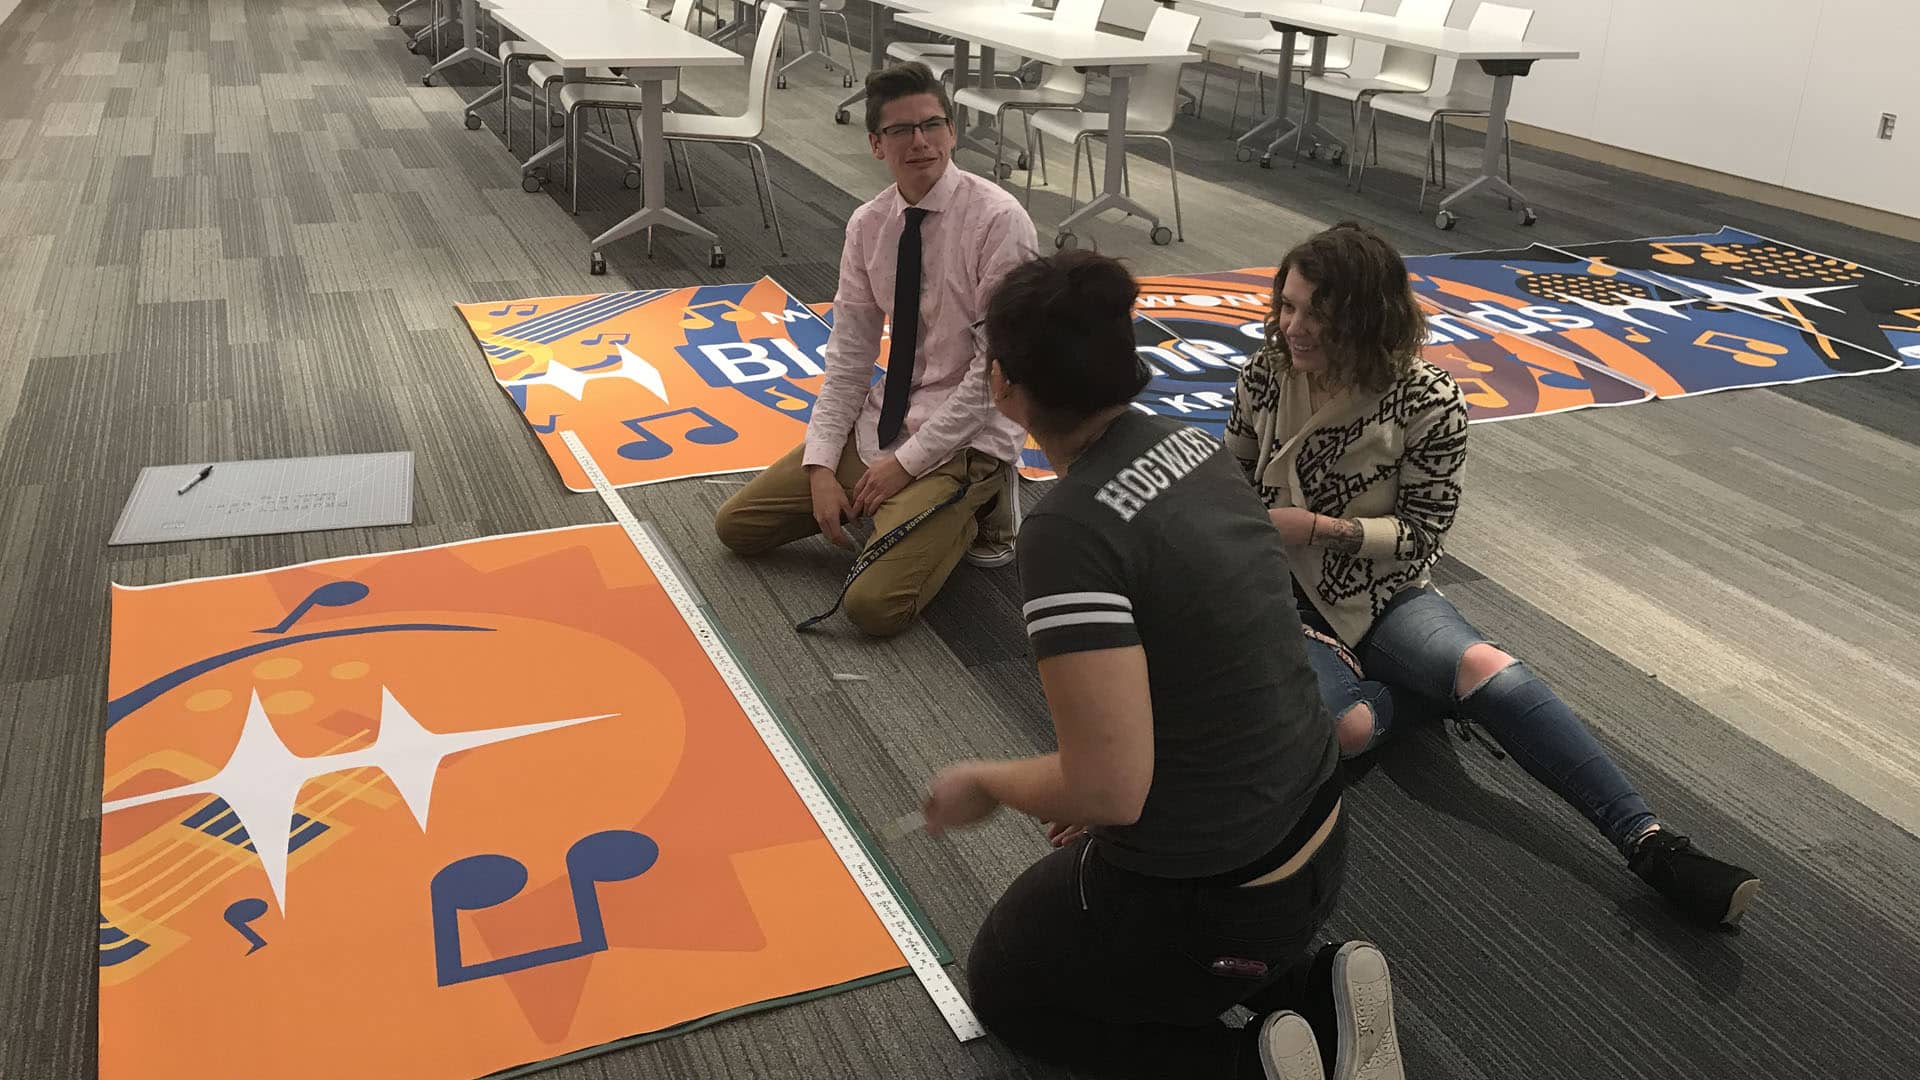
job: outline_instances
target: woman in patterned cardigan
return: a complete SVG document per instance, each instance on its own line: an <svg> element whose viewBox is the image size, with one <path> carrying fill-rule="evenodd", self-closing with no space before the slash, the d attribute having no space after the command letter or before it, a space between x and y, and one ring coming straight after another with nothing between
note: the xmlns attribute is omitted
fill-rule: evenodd
<svg viewBox="0 0 1920 1080"><path fill-rule="evenodd" d="M1289 550L1309 651L1345 757L1378 746L1400 714L1453 715L1483 726L1524 769L1585 815L1623 852L1631 869L1693 919L1707 925L1737 923L1759 888L1754 874L1706 856L1660 820L1567 704L1525 665L1484 638L1429 581L1460 500L1468 430L1467 410L1452 377L1419 356L1426 332L1402 258L1384 240L1357 225L1343 224L1302 242L1280 264L1264 345L1240 375L1226 442L1254 483Z"/></svg>

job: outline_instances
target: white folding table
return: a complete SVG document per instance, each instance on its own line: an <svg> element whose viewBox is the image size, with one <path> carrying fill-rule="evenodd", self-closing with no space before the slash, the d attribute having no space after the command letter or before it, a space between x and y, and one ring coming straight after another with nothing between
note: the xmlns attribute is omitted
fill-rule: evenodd
<svg viewBox="0 0 1920 1080"><path fill-rule="evenodd" d="M433 76L463 61L472 60L499 65L499 59L479 46L479 0L461 0L461 23L462 43L460 48L441 58L422 75L422 86L433 86ZM469 127L477 127L476 118L469 110Z"/></svg>
<svg viewBox="0 0 1920 1080"><path fill-rule="evenodd" d="M1250 160L1261 136L1278 131L1260 154L1262 167L1271 167L1272 156L1291 141L1297 150L1303 140L1340 141L1318 124L1318 95L1309 95L1302 124L1294 124L1287 116L1287 102L1294 71L1293 59L1296 35L1305 34L1313 39L1309 74L1323 74L1327 39L1336 35L1410 49L1439 57L1476 62L1494 81L1481 174L1441 201L1438 219L1446 229L1452 218L1451 206L1478 190L1519 202L1519 223L1530 226L1537 217L1523 195L1502 177L1499 166L1503 132L1515 77L1527 75L1536 60L1579 58L1578 50L1548 46L1524 40L1454 28L1412 25L1380 13L1340 10L1301 0L1160 0L1249 19L1263 19L1283 35L1278 57L1280 86L1275 114L1239 138L1241 160Z"/></svg>
<svg viewBox="0 0 1920 1080"><path fill-rule="evenodd" d="M1007 9L1045 17L1051 17L1051 11L1034 7L1026 0L869 0L870 13L869 70L878 70L887 65L886 49L890 41L885 31L891 12L912 13L926 13ZM835 123L846 124L851 120L850 108L866 99L866 91L863 84L836 104Z"/></svg>
<svg viewBox="0 0 1920 1080"><path fill-rule="evenodd" d="M1127 105L1131 78L1144 73L1151 64L1195 62L1201 58L1194 53L1149 45L1145 42L1096 30L1068 30L1014 11L970 9L936 13L905 14L898 21L955 39L953 90L958 91L967 84L969 46L978 44L982 53L982 70L990 72L994 50L1002 49L1051 65L1072 67L1085 72L1104 72L1109 80L1107 147L1103 182L1098 194L1062 221L1056 228L1055 246L1062 249L1075 241L1073 226L1114 208L1149 221L1151 230L1160 230L1159 217L1124 193L1123 173L1126 153Z"/></svg>
<svg viewBox="0 0 1920 1080"><path fill-rule="evenodd" d="M593 274L606 272L600 247L656 226L676 230L709 240L713 265L724 265L724 253L714 233L665 205L665 164L668 154L663 130L664 82L678 78L682 68L742 65L744 57L720 45L636 9L626 14L610 11L591 13L577 7L531 7L503 6L496 9L496 18L561 65L566 83L582 82L589 67L615 67L642 89L641 161L643 208L595 238L589 266ZM550 157L564 152L564 140L559 140L527 159L522 174L533 174Z"/></svg>

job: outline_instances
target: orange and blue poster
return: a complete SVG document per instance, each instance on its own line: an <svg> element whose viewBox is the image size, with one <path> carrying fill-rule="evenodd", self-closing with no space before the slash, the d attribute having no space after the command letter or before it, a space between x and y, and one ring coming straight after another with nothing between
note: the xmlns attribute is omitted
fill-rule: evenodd
<svg viewBox="0 0 1920 1080"><path fill-rule="evenodd" d="M101 849L99 1074L108 1080L372 1075L461 1080L570 1055L889 975L904 966L899 950L658 579L616 524L524 534L113 592Z"/></svg>
<svg viewBox="0 0 1920 1080"><path fill-rule="evenodd" d="M588 492L592 486L562 440L562 432L573 430L615 486L631 486L689 477L762 469L800 443L822 382L829 325L769 277L755 282L459 305L497 381L519 409L569 489Z"/></svg>
<svg viewBox="0 0 1920 1080"><path fill-rule="evenodd" d="M1257 267L1219 273L1141 278L1136 314L1164 330L1166 342L1139 350L1155 377L1135 404L1219 432L1229 411L1237 372L1263 344L1275 267ZM1461 387L1473 421L1481 422L1645 401L1649 395L1644 388L1581 365L1520 333L1464 324L1422 300L1429 331L1424 357L1449 372Z"/></svg>
<svg viewBox="0 0 1920 1080"><path fill-rule="evenodd" d="M1886 370L1896 365L1892 359L1817 337L1801 326L1759 317L1732 303L1711 299L1576 251L1536 245L1527 248L1408 257L1418 294L1449 313L1441 320L1449 326L1523 336L1580 362L1582 366L1618 375L1648 388L1662 398Z"/></svg>
<svg viewBox="0 0 1920 1080"><path fill-rule="evenodd" d="M1562 250L1710 304L1784 325L1796 331L1806 346L1840 365L1863 364L1865 360L1841 357L1849 348L1911 367L1920 367L1920 284L1844 258L1811 250L1725 226L1715 233L1672 236L1571 246Z"/></svg>

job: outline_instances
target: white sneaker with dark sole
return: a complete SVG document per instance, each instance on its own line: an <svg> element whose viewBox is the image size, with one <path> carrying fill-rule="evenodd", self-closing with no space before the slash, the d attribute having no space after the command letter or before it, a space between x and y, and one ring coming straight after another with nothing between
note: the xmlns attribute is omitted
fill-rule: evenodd
<svg viewBox="0 0 1920 1080"><path fill-rule="evenodd" d="M1314 1032L1308 1022L1296 1012L1279 1012L1269 1016L1262 1025L1259 1038L1259 1053L1266 1080L1325 1080L1320 1053Z"/></svg>
<svg viewBox="0 0 1920 1080"><path fill-rule="evenodd" d="M1405 1080L1393 1015L1391 981L1385 956L1376 946L1366 942L1349 942L1340 948L1333 959L1332 978L1339 1046L1331 1080Z"/></svg>

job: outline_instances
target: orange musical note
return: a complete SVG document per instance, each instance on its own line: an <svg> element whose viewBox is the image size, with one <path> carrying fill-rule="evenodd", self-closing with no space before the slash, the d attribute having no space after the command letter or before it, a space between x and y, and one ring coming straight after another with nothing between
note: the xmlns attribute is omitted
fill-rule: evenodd
<svg viewBox="0 0 1920 1080"><path fill-rule="evenodd" d="M703 309L719 306L728 309L721 316L723 320L737 324L752 321L757 314L734 301L723 299L691 305L683 311L681 327L687 330L701 330L713 328L714 324L712 320L699 312Z"/></svg>
<svg viewBox="0 0 1920 1080"><path fill-rule="evenodd" d="M1645 344L1650 343L1652 339L1648 335L1637 329L1629 327L1624 334L1627 341L1637 344Z"/></svg>
<svg viewBox="0 0 1920 1080"><path fill-rule="evenodd" d="M1684 247L1700 248L1700 259L1712 265L1737 265L1747 261L1747 257L1722 245L1702 242L1685 242L1679 243L1653 241L1649 245L1658 253L1652 256L1653 261L1669 265L1693 265L1695 258L1677 249Z"/></svg>
<svg viewBox="0 0 1920 1080"><path fill-rule="evenodd" d="M1464 400L1468 405L1491 409L1505 408L1510 402L1501 393L1484 380L1474 377L1457 377L1455 381L1460 386ZM1468 384L1472 384L1479 389L1470 389Z"/></svg>
<svg viewBox="0 0 1920 1080"><path fill-rule="evenodd" d="M1771 342L1753 339L1718 331L1705 331L1694 340L1693 345L1729 354L1736 362L1757 367L1769 367L1777 365L1779 357L1787 354L1789 350L1786 346ZM1714 338L1724 338L1739 342L1739 346L1718 345L1713 343Z"/></svg>
<svg viewBox="0 0 1920 1080"><path fill-rule="evenodd" d="M775 388L768 388L769 393L773 396L777 408L783 411L793 412L804 411L809 407L807 402L799 398Z"/></svg>

